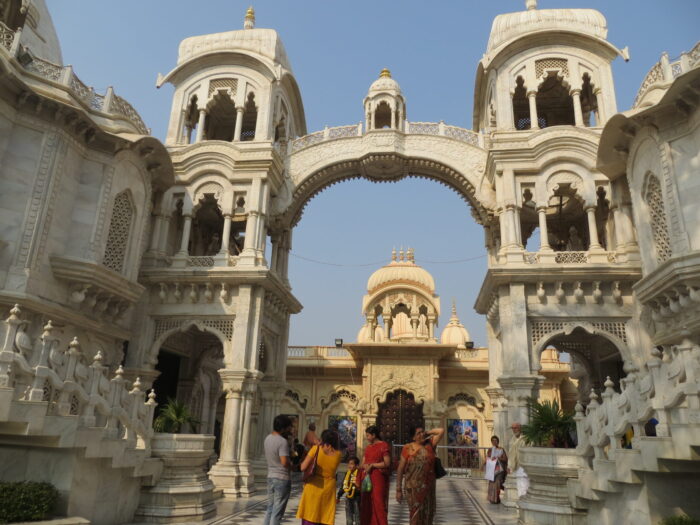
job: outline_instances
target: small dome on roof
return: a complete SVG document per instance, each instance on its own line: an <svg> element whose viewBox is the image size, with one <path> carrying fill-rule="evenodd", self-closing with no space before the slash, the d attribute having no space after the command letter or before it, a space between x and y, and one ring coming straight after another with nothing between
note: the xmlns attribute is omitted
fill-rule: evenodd
<svg viewBox="0 0 700 525"><path fill-rule="evenodd" d="M366 324L362 326L362 327L358 333L357 338L357 343L380 342L384 342L384 331L382 326L376 326L375 331L375 338L374 342L371 338L370 330L369 326Z"/></svg>
<svg viewBox="0 0 700 525"><path fill-rule="evenodd" d="M385 67L381 72L379 78L372 83L368 92L368 96L372 96L381 93L388 93L395 96L401 95L401 89L398 83L391 76L391 72Z"/></svg>
<svg viewBox="0 0 700 525"><path fill-rule="evenodd" d="M443 330L441 336L441 343L443 344L456 345L461 348L466 348L466 343L471 341L470 335L457 316L455 304L453 300L452 309L452 314L450 320Z"/></svg>
<svg viewBox="0 0 700 525"><path fill-rule="evenodd" d="M435 290L435 285L434 280L430 273L421 267L415 264L413 249L408 249L406 253L406 257L404 260L404 253L401 249L399 258L397 261L396 253L393 249L391 263L375 271L370 277L367 284L367 289L370 294L382 287L389 284L404 283L417 285L425 289L432 294Z"/></svg>

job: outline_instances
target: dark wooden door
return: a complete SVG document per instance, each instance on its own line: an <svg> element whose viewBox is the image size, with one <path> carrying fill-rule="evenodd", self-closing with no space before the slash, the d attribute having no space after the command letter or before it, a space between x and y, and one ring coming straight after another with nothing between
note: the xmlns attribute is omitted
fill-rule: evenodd
<svg viewBox="0 0 700 525"><path fill-rule="evenodd" d="M413 395L404 390L397 390L388 394L385 402L379 404L377 423L379 427L382 439L391 445L399 444L401 445L406 443L412 439L409 430L412 426L424 426L423 409L423 403L417 403Z"/></svg>

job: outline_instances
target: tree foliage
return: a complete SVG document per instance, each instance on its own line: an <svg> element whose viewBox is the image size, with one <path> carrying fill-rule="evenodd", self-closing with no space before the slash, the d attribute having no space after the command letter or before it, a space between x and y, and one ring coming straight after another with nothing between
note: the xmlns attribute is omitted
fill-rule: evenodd
<svg viewBox="0 0 700 525"><path fill-rule="evenodd" d="M569 448L573 446L572 434L575 430L575 423L572 413L565 413L560 407L557 401L539 401L532 398L528 400L529 424L523 425L522 434L527 442L532 445L542 447Z"/></svg>

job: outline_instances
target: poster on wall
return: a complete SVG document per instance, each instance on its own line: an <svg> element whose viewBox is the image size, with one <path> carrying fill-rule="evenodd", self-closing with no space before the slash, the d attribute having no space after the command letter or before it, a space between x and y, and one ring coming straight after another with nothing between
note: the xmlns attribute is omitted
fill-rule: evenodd
<svg viewBox="0 0 700 525"><path fill-rule="evenodd" d="M348 458L357 454L357 448L356 444L357 434L357 420L356 416L338 416L330 415L328 418L328 428L337 431L339 435L341 451L343 454L343 462L347 461Z"/></svg>
<svg viewBox="0 0 700 525"><path fill-rule="evenodd" d="M283 414L292 420L292 428L291 435L293 439L300 439L299 436L299 416L296 414Z"/></svg>
<svg viewBox="0 0 700 525"><path fill-rule="evenodd" d="M447 419L447 441L448 447L447 468L464 469L478 468L478 450L474 447L478 447L478 426L476 420L464 419Z"/></svg>

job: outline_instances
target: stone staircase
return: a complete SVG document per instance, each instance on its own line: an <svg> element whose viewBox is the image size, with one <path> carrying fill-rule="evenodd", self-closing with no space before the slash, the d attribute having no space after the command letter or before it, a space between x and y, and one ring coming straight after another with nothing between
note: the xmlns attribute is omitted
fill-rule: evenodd
<svg viewBox="0 0 700 525"><path fill-rule="evenodd" d="M5 323L0 351L0 462L11 461L13 456L37 454L31 462L47 456L47 450L56 457L62 455L60 471L50 475L15 462L15 471L5 470L1 479L12 480L31 479L52 481L68 500L65 505L68 513L91 517L71 511L74 482L65 464L82 465L82 476L132 478L134 482L121 482L137 491L142 484L151 485L156 483L162 471L162 460L151 457L150 442L153 435L151 424L156 404L153 390L147 397L138 379L131 384L123 377L123 369L119 367L112 378L108 378L108 368L102 364L103 356L98 352L89 361L75 337L69 344L62 343L50 321L44 328L40 340L33 345L27 334L27 322L22 320L19 307L15 305ZM88 501L75 503L78 508L90 507ZM47 465L50 472L56 465ZM73 460L77 453L80 460Z"/></svg>
<svg viewBox="0 0 700 525"><path fill-rule="evenodd" d="M635 513L635 523L654 523L665 511L652 502L651 483L666 494L669 509L700 509L700 505L692 500L693 485L688 485L688 480L700 479L700 348L687 341L680 345L667 348L663 354L657 348L641 369L628 367L626 377L621 380L620 391L615 391L613 381L607 379L601 401L596 393L591 391L589 404L585 409L578 403L575 416L579 441L577 450L581 460L578 478L568 480L569 499L574 510L588 510L588 523L623 523ZM634 434L631 448L621 448L621 438L632 427ZM658 421L655 427L656 436L646 436L645 431L652 417Z"/></svg>

